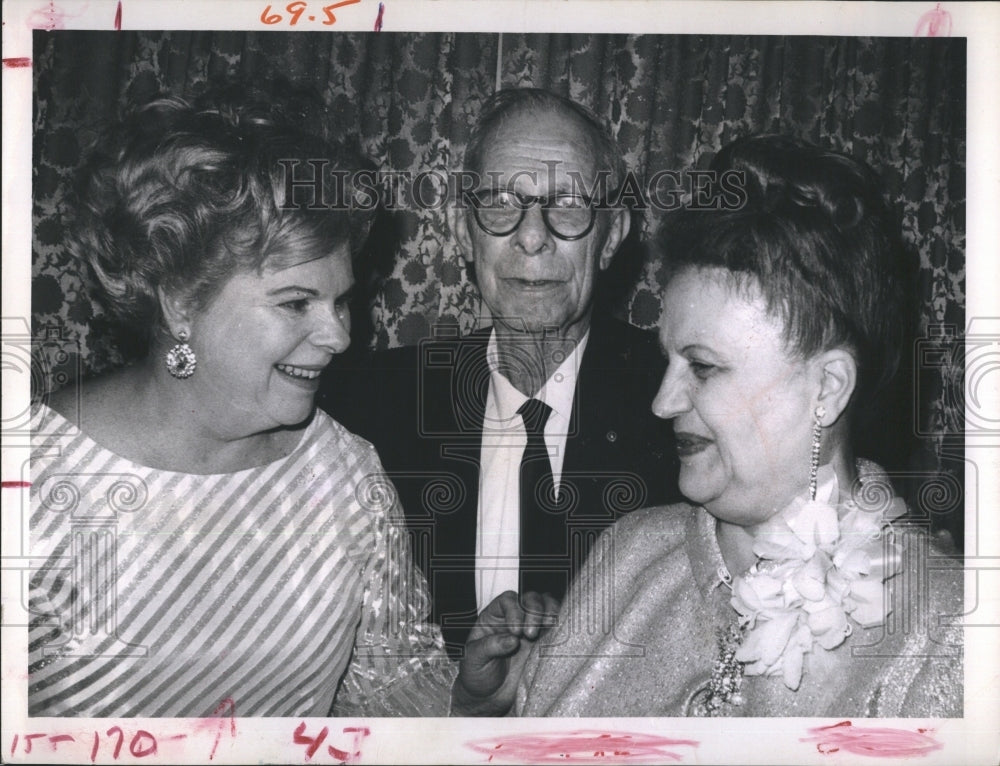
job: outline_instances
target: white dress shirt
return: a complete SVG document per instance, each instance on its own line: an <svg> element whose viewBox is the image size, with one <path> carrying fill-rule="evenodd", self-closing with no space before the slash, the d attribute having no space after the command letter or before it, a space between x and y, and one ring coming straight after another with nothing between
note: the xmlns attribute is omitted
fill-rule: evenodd
<svg viewBox="0 0 1000 766"><path fill-rule="evenodd" d="M519 584L519 468L528 437L518 410L529 398L515 388L498 369L496 335L492 333L486 351L490 375L482 433L476 552L476 592L479 611L505 590L517 591ZM534 397L550 407L551 413L543 430L556 489L558 494L580 363L589 337L589 330Z"/></svg>

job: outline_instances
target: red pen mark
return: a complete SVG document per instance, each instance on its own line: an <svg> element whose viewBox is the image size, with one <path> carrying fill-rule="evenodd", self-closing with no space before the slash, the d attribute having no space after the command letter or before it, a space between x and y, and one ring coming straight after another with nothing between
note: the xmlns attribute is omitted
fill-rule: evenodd
<svg viewBox="0 0 1000 766"><path fill-rule="evenodd" d="M31 483L27 481L0 481L0 487L5 488L30 488ZM30 59L4 59L4 66L30 66ZM16 61L14 62L26 61L26 64L18 63L12 65L7 63L10 61Z"/></svg>
<svg viewBox="0 0 1000 766"><path fill-rule="evenodd" d="M374 27L374 32L379 32L382 30L384 13L384 3L380 2L379 4L377 16Z"/></svg>
<svg viewBox="0 0 1000 766"><path fill-rule="evenodd" d="M820 753L829 754L843 750L852 754L882 757L896 757L923 756L929 753L943 748L942 744L927 735L928 729L918 729L914 731L890 728L857 728L848 720L830 726L813 728L808 730L813 736L799 740L805 742L816 742L816 748Z"/></svg>
<svg viewBox="0 0 1000 766"><path fill-rule="evenodd" d="M95 762L99 747L99 742L100 742L98 733L95 730L93 745L91 751L91 755L90 759L92 763Z"/></svg>
<svg viewBox="0 0 1000 766"><path fill-rule="evenodd" d="M133 738L129 747L130 754L138 758L157 753L157 742L155 736L149 732L140 729Z"/></svg>
<svg viewBox="0 0 1000 766"><path fill-rule="evenodd" d="M495 760L549 764L573 762L602 763L618 763L624 760L634 763L648 762L657 763L665 759L680 760L682 756L669 748L680 746L698 747L699 743L693 740L676 739L639 733L619 732L611 733L584 730L573 732L560 732L514 735L500 739L486 739L465 743L468 747Z"/></svg>
<svg viewBox="0 0 1000 766"><path fill-rule="evenodd" d="M913 35L931 37L950 36L952 28L952 19L950 13L942 9L939 2L933 10L927 12L922 15Z"/></svg>
<svg viewBox="0 0 1000 766"><path fill-rule="evenodd" d="M59 735L53 735L49 737L49 740L52 745L53 751L57 750L57 747L60 742L69 741L74 742L75 738L71 735L65 734Z"/></svg>
<svg viewBox="0 0 1000 766"><path fill-rule="evenodd" d="M117 32L121 30L122 16L122 5L121 0L118 1L116 11L114 19L114 28Z"/></svg>
<svg viewBox="0 0 1000 766"><path fill-rule="evenodd" d="M302 744L307 745L306 752L306 760L311 759L327 736L330 728L324 726L316 737L311 737L305 736L305 732L306 726L305 722L301 722L296 728L293 735L293 742L296 744Z"/></svg>
<svg viewBox="0 0 1000 766"><path fill-rule="evenodd" d="M13 757L14 756L19 739L19 735L15 733L13 738L11 747L10 751L10 755Z"/></svg>
<svg viewBox="0 0 1000 766"><path fill-rule="evenodd" d="M43 733L34 733L25 735L25 754L30 754L32 750L32 740L38 738L47 736Z"/></svg>
<svg viewBox="0 0 1000 766"><path fill-rule="evenodd" d="M32 63L30 57L14 57L10 58L2 58L4 68L21 68L30 67ZM4 481L2 484L3 488L26 486L30 486L29 482L10 482Z"/></svg>
<svg viewBox="0 0 1000 766"><path fill-rule="evenodd" d="M355 735L352 742L353 752L343 751L332 746L328 746L328 753L332 756L337 758L344 763L349 763L354 759L358 759L362 756L361 748L361 744L364 738L370 735L370 729L367 727L344 727L342 733L352 733Z"/></svg>
<svg viewBox="0 0 1000 766"><path fill-rule="evenodd" d="M230 724L230 736L234 739L237 735L236 718L236 708L234 700L230 697L222 699L213 712L214 715L218 716L228 711L228 715ZM220 742L223 729L225 728L224 721L219 721L215 739L209 756L209 760L213 760Z"/></svg>
<svg viewBox="0 0 1000 766"><path fill-rule="evenodd" d="M113 755L115 759L119 758L124 740L124 733L120 726L114 726L107 730L106 735L111 737L113 733L117 733L118 737L118 740L114 748Z"/></svg>

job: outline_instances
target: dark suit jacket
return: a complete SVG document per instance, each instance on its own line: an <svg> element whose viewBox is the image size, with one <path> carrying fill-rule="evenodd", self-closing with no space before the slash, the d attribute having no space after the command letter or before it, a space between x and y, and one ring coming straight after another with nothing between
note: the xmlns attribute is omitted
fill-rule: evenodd
<svg viewBox="0 0 1000 766"><path fill-rule="evenodd" d="M325 373L318 400L320 406L349 429L373 443L400 496L412 540L414 558L427 577L433 600L433 619L440 624L450 652L458 655L477 614L474 578L482 421L490 378L485 356L490 327L465 337L446 334L449 327L415 346L370 354L358 363L335 364ZM678 501L676 456L670 424L655 417L649 409L666 367L653 334L612 319L594 320L581 366L560 484L576 496L566 515L570 556L551 565L565 570L568 578L580 567L599 532L625 513L642 507Z"/></svg>

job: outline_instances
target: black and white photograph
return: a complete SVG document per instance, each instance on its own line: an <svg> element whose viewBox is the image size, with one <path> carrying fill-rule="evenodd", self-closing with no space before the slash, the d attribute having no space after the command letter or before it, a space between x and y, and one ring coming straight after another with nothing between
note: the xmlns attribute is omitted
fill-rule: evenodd
<svg viewBox="0 0 1000 766"><path fill-rule="evenodd" d="M542 763L987 763L996 757L998 408L995 203L996 139L983 143L983 39L1000 13L930 4L865 4L883 15L821 34L813 17L852 3L790 3L783 23L770 3L714 3L747 23L703 22L691 3L620 3L540 3L537 22L517 3L461 3L160 3L161 23L137 25L134 4L16 3L4 10L4 396L3 749L11 762ZM30 186L7 171L30 161Z"/></svg>

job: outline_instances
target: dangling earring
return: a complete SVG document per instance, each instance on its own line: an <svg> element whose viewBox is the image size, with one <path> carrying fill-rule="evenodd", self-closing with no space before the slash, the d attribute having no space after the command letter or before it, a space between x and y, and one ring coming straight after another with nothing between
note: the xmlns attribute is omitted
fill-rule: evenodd
<svg viewBox="0 0 1000 766"><path fill-rule="evenodd" d="M196 355L187 342L189 335L187 331L180 331L178 335L179 342L168 351L165 358L166 367L171 375L178 379L186 379L194 373L197 363Z"/></svg>
<svg viewBox="0 0 1000 766"><path fill-rule="evenodd" d="M818 405L814 412L814 421L812 435L810 477L809 482L810 500L815 501L817 492L817 480L820 456L822 429L821 419L827 414L824 405Z"/></svg>

